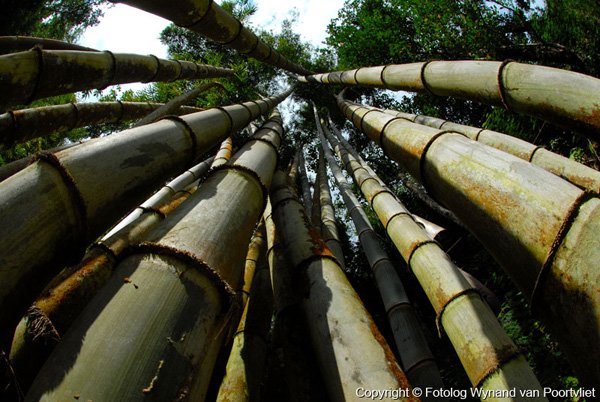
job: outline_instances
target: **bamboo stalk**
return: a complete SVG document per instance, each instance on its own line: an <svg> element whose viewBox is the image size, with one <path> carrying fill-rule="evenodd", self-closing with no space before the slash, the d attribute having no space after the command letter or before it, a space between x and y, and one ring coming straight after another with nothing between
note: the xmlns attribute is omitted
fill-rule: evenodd
<svg viewBox="0 0 600 402"><path fill-rule="evenodd" d="M261 401L260 388L264 373L268 346L268 338L273 310L273 295L271 289L270 275L266 255L266 247L264 222L262 219L250 244L244 274L244 295L249 297L244 304L244 311L233 340L233 344L226 367L226 373L221 384L218 395L216 400L220 402L232 402ZM247 293L251 289L251 293Z"/></svg>
<svg viewBox="0 0 600 402"><path fill-rule="evenodd" d="M80 263L64 270L48 284L18 324L13 337L10 352L10 360L17 374L21 387L27 390L43 364L62 337L82 310L108 281L115 268L117 261L128 247L143 240L144 236L160 223L194 191L197 183L209 170L213 156L191 168L167 184L123 219L97 242L89 248Z"/></svg>
<svg viewBox="0 0 600 402"><path fill-rule="evenodd" d="M223 165L227 163L231 157L232 151L233 141L231 135L222 142L218 151L211 165L211 169L217 168L219 166Z"/></svg>
<svg viewBox="0 0 600 402"><path fill-rule="evenodd" d="M75 44L53 39L24 36L0 36L0 55L5 54L19 52L28 50L34 47L37 47L48 50L67 50L90 51L98 51L98 50L82 46Z"/></svg>
<svg viewBox="0 0 600 402"><path fill-rule="evenodd" d="M321 207L320 200L320 195L319 186L320 180L321 170L317 168L316 171L315 181L313 186L313 190L312 207L310 213L310 220L313 226L316 230L319 235L322 235ZM319 152L317 162L323 158L322 152L320 149Z"/></svg>
<svg viewBox="0 0 600 402"><path fill-rule="evenodd" d="M274 97L200 112L178 118L173 117L145 126L85 142L78 146L50 155L44 156L17 174L0 183L0 203L3 207L0 213L0 242L2 246L0 254L0 319L4 331L11 331L46 281L63 265L77 258L88 244L128 210L143 201L159 182L184 169L202 153L274 106L287 96L287 92ZM32 210L36 215L36 219L31 219Z"/></svg>
<svg viewBox="0 0 600 402"><path fill-rule="evenodd" d="M431 238L441 245L445 251L450 245L450 236L448 230L415 214L411 214L415 221ZM500 302L498 298L494 293L471 274L459 268L459 270L472 287L476 289L495 312L500 311ZM329 118L329 124L332 129L335 137L340 143L361 165L375 179L385 188L389 190L378 176L360 156L356 150L346 141ZM419 197L425 200L427 204L434 203L432 208L443 216L457 224L460 228L465 228L455 215L438 204L425 193L424 189L417 187L418 183L414 184L411 181L409 185L405 184L406 187L416 192L422 193ZM446 210L449 215L445 215ZM403 182L408 180L404 178ZM400 173L399 176L402 180ZM331 135L331 132L327 132ZM409 174L405 174L404 177Z"/></svg>
<svg viewBox="0 0 600 402"><path fill-rule="evenodd" d="M163 105L135 123L134 128L154 122L165 116L172 114L176 114L180 107L192 101L202 93L212 88L216 87L225 90L224 86L220 83L216 82L212 82L203 84L175 98Z"/></svg>
<svg viewBox="0 0 600 402"><path fill-rule="evenodd" d="M423 184L430 194L453 211L508 273L530 301L532 308L542 319L557 339L579 378L586 384L596 384L600 379L600 295L596 284L600 282L600 272L597 268L600 257L600 201L559 177L514 156L469 139L462 134L434 129L393 117L385 113L349 104L338 98L339 105L345 115L381 146L386 154L402 165Z"/></svg>
<svg viewBox="0 0 600 402"><path fill-rule="evenodd" d="M600 190L600 172L577 162L520 139L495 131L463 125L430 116L416 115L390 110L381 110L384 112L420 124L442 130L447 130L463 134L469 138L508 153L542 168L576 185L581 188L598 194Z"/></svg>
<svg viewBox="0 0 600 402"><path fill-rule="evenodd" d="M294 154L296 155L293 155L288 166L288 175L290 180L293 184L297 186L298 180L298 153Z"/></svg>
<svg viewBox="0 0 600 402"><path fill-rule="evenodd" d="M306 168L306 164L304 156L302 149L298 149L298 172L300 184L300 187L302 191L302 201L305 207L307 214L312 212L312 200L310 188L310 184L308 178Z"/></svg>
<svg viewBox="0 0 600 402"><path fill-rule="evenodd" d="M0 150L8 148L31 139L46 136L55 132L62 132L90 125L108 123L119 123L123 121L134 120L146 115L160 108L162 104L143 102L118 102L73 103L9 111L0 115ZM182 115L200 111L205 109L184 106L172 113Z"/></svg>
<svg viewBox="0 0 600 402"><path fill-rule="evenodd" d="M270 381L274 379L285 389L274 398L293 402L320 402L327 401L321 375L315 368L317 364L314 351L310 345L301 307L301 297L295 290L295 281L279 235L273 219L271 204L269 199L263 215L265 222L268 250L267 255L271 277L274 306L274 318L271 343Z"/></svg>
<svg viewBox="0 0 600 402"><path fill-rule="evenodd" d="M451 341L473 386L492 391L527 390L533 389L541 391L541 386L518 349L504 331L487 305L441 249L414 220L409 211L387 190L379 184L356 159L345 150L334 137L328 136L329 141L382 222L389 236L421 285L438 316L438 323ZM518 395L513 400L532 400Z"/></svg>
<svg viewBox="0 0 600 402"><path fill-rule="evenodd" d="M177 25L201 34L218 43L233 49L243 54L279 68L301 75L310 74L308 70L286 58L259 38L251 31L243 26L241 22L229 14L215 2L208 0L190 0L180 1L174 4L167 0L110 0L114 2L120 2L160 16L173 22Z"/></svg>
<svg viewBox="0 0 600 402"><path fill-rule="evenodd" d="M403 369L412 385L425 389L429 387L436 389L444 388L443 382L439 370L422 331L416 315L402 283L385 250L380 246L379 238L373 229L360 203L356 197L329 149L325 135L328 130L317 119L317 132L326 158L343 199L350 214L358 235L361 246L373 271L379 292L394 336L395 344ZM438 401L446 398L433 398ZM433 399L422 397L425 401Z"/></svg>
<svg viewBox="0 0 600 402"><path fill-rule="evenodd" d="M522 64L517 62L469 61L431 61L427 62L361 68L348 71L319 74L298 78L302 82L320 82L326 84L337 84L371 86L386 89L428 93L440 96L453 96L505 107L509 110L534 116L568 128L577 130L594 141L600 141L600 79L573 72L542 66Z"/></svg>
<svg viewBox="0 0 600 402"><path fill-rule="evenodd" d="M28 103L37 99L89 89L102 88L112 85L133 82L154 82L233 76L233 70L177 60L175 61L160 59L154 56L146 56L131 54L114 54L108 51L100 52L60 50L42 50L35 47L33 50L0 56L0 91L3 95L0 104L0 112L13 105Z"/></svg>
<svg viewBox="0 0 600 402"><path fill-rule="evenodd" d="M213 171L194 195L146 237L146 241L129 251L130 255L121 261L110 281L84 310L45 364L25 400L63 400L75 397L84 400L116 400L139 401L151 398L155 400L204 400L217 353L240 307L234 290L241 284L246 250L239 245L248 245L256 223L262 212L276 163L282 132L280 116L274 112L270 120L280 130L262 129L225 165Z"/></svg>
<svg viewBox="0 0 600 402"><path fill-rule="evenodd" d="M337 401L356 399L356 393L358 386L367 389L406 389L410 387L405 377L388 346L344 275L338 262L332 258L332 253L309 225L302 206L286 183L284 174L278 171L274 178L271 196L273 207L273 218L293 271L298 275L300 290L304 295L302 304L313 346L316 350L320 368L325 381L330 399ZM403 398L400 400L415 400L412 398Z"/></svg>
<svg viewBox="0 0 600 402"><path fill-rule="evenodd" d="M336 222L335 215L332 204L325 164L324 153L319 151L317 183L316 183L319 193L320 216L316 218L320 221L322 239L332 252L343 270L345 266L345 260ZM315 115L316 117L316 108Z"/></svg>

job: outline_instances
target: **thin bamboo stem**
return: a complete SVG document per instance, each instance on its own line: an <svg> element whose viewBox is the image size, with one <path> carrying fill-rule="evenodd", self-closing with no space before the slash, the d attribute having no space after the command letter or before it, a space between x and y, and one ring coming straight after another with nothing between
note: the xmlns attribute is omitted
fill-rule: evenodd
<svg viewBox="0 0 600 402"><path fill-rule="evenodd" d="M321 235L324 241L330 249L342 268L343 270L345 266L345 261L342 246L337 228L335 215L332 204L330 190L326 170L324 153L319 151L318 168L318 181L316 182L319 193L320 216L318 217L321 229ZM316 116L316 108L315 113Z"/></svg>
<svg viewBox="0 0 600 402"><path fill-rule="evenodd" d="M141 119L132 126L137 127L154 122L165 116L172 114L176 114L180 107L192 101L202 93L212 88L216 87L225 90L224 86L220 83L216 82L212 82L203 84L173 99L160 107Z"/></svg>
<svg viewBox="0 0 600 402"><path fill-rule="evenodd" d="M147 400L148 396L157 400L204 399L218 351L240 309L234 289L241 283L246 250L239 245L248 245L255 226L262 212L276 163L282 134L281 118L274 112L269 122L274 125L258 131L227 164L213 171L194 195L146 237L146 241L130 250L130 255L121 261L110 281L80 315L42 369L25 400L59 400L73 398L73 391L83 400Z"/></svg>
<svg viewBox="0 0 600 402"><path fill-rule="evenodd" d="M89 141L75 147L41 158L17 174L0 183L0 202L3 207L0 213L0 241L2 248L0 255L0 320L5 331L11 331L48 278L54 275L60 267L79 257L90 241L106 230L109 224L146 198L159 182L184 169L210 148L273 107L288 95L290 91L274 97L200 112L178 118L173 117L145 126ZM38 218L30 219L33 210Z"/></svg>
<svg viewBox="0 0 600 402"><path fill-rule="evenodd" d="M596 194L600 193L600 172L577 162L520 139L495 131L454 123L449 121L429 116L409 114L392 110L381 110L384 112L420 124L442 130L448 130L464 134L469 138L508 153L542 168L584 189Z"/></svg>
<svg viewBox="0 0 600 402"><path fill-rule="evenodd" d="M466 280L449 258L416 222L410 213L390 192L380 185L356 159L345 150L333 136L328 136L329 141L380 219L391 239L424 290L438 316L438 323L450 339L473 386L486 390L507 392L513 389L524 390L534 389L541 390L541 386L519 350L506 334L487 305ZM517 395L516 400L530 400Z"/></svg>
<svg viewBox="0 0 600 402"><path fill-rule="evenodd" d="M303 207L287 184L283 172L276 172L271 193L271 200L273 204L273 218L284 248L293 269L299 277L298 291L304 294L303 307L305 318L327 388L330 399L337 401L356 399L357 387L363 387L367 389L406 389L410 387L391 351L356 294L344 275L338 262L332 258L331 252L308 223ZM401 400L413 400L413 398L401 398Z"/></svg>
<svg viewBox="0 0 600 402"><path fill-rule="evenodd" d="M264 222L262 219L250 244L244 275L244 293L246 297L243 314L233 339L233 344L226 367L226 372L218 392L217 401L222 402L248 402L261 400L260 390L265 368L268 345L268 338L273 310L273 299L268 262L266 256L266 247Z"/></svg>
<svg viewBox="0 0 600 402"><path fill-rule="evenodd" d="M91 125L107 123L119 123L123 121L134 120L146 115L160 108L163 104L144 102L118 102L73 103L9 111L0 115L0 150L5 149L34 138L43 137L56 132L62 132ZM183 106L171 114L183 115L200 111L205 109Z"/></svg>
<svg viewBox="0 0 600 402"><path fill-rule="evenodd" d="M379 238L373 229L359 201L353 193L350 185L342 173L329 148L325 134L328 129L317 120L317 132L326 158L343 199L349 212L357 232L361 246L374 273L375 278L394 337L396 347L403 369L412 385L425 389L429 387L436 389L443 388L443 383L440 373L404 287L385 251L380 245ZM424 396L423 400L433 400Z"/></svg>
<svg viewBox="0 0 600 402"><path fill-rule="evenodd" d="M310 188L310 184L308 178L306 168L306 164L303 151L302 149L298 149L298 172L301 190L302 190L302 200L308 215L309 214L312 213L312 200Z"/></svg>
<svg viewBox="0 0 600 402"><path fill-rule="evenodd" d="M337 84L371 86L386 89L428 93L440 96L453 96L505 107L509 110L534 116L580 132L595 141L600 140L600 79L574 72L536 65L530 65L509 61L505 62L483 61L432 61L426 62L361 68L354 70L311 75L307 77L299 77L300 82L319 82L325 84Z"/></svg>
<svg viewBox="0 0 600 402"><path fill-rule="evenodd" d="M112 85L133 82L155 82L233 76L233 70L179 60L175 61L160 59L154 56L146 56L131 54L114 54L108 51L98 52L59 50L42 50L36 47L32 50L0 56L0 91L3 95L0 104L0 112L13 105L25 104L37 99L89 89L102 88Z"/></svg>
<svg viewBox="0 0 600 402"><path fill-rule="evenodd" d="M215 2L208 0L190 0L180 1L174 4L168 0L112 0L111 1L124 3L162 17L171 21L180 26L201 34L218 43L233 49L244 55L251 57L263 62L300 75L311 74L308 70L286 58L259 38L239 21L228 13Z"/></svg>
<svg viewBox="0 0 600 402"><path fill-rule="evenodd" d="M233 142L231 135L222 142L218 151L211 166L211 169L217 168L219 166L226 164L230 160L232 152Z"/></svg>
<svg viewBox="0 0 600 402"><path fill-rule="evenodd" d="M400 164L422 183L430 194L455 213L501 265L529 299L533 309L542 319L557 339L578 376L584 383L592 385L600 381L600 314L600 295L595 284L600 283L600 272L597 268L600 246L600 199L593 197L559 177L511 155L467 138L463 134L435 129L410 122L379 111L353 105L338 98L339 105L345 115L382 147L385 153Z"/></svg>
<svg viewBox="0 0 600 402"><path fill-rule="evenodd" d="M98 50L82 46L75 44L53 39L24 36L0 36L0 55L5 54L19 52L28 50L34 47L37 47L48 50L67 50L90 51L98 51Z"/></svg>

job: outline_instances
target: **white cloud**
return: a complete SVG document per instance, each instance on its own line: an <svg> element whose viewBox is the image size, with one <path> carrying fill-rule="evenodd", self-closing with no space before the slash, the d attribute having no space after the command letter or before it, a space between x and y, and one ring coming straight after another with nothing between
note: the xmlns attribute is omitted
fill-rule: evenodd
<svg viewBox="0 0 600 402"><path fill-rule="evenodd" d="M293 29L300 35L302 39L311 43L315 46L320 46L326 37L326 29L331 19L337 17L337 11L343 6L344 0L289 0L285 1L277 0L255 0L258 10L256 14L250 20L253 24L275 32L279 32L281 24L286 18L289 18L293 9L298 10L298 19Z"/></svg>

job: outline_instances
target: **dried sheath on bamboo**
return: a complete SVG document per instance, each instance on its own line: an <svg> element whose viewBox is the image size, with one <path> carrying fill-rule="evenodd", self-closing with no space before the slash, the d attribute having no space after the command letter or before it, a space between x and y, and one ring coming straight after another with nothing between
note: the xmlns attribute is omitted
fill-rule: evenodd
<svg viewBox="0 0 600 402"><path fill-rule="evenodd" d="M471 139L511 154L553 173L584 189L598 194L600 190L600 172L577 162L520 139L505 134L490 130L468 126L429 116L409 114L392 110L382 110L386 113L420 124L442 130L447 130L463 134Z"/></svg>
<svg viewBox="0 0 600 402"><path fill-rule="evenodd" d="M287 96L288 92L275 97L204 111L181 117L171 117L149 125L89 141L75 147L53 154L43 154L39 160L13 176L0 183L0 223L0 319L4 331L10 331L31 303L45 280L53 276L60 265L74 260L88 244L128 210L142 202L160 182L183 170L197 159L198 155L207 151L230 133L242 128L258 116L265 113ZM36 215L37 219L31 219L32 210Z"/></svg>
<svg viewBox="0 0 600 402"><path fill-rule="evenodd" d="M382 88L428 93L441 96L454 96L499 106L503 106L512 111L532 115L571 129L577 130L596 141L600 140L600 79L578 73L548 67L511 62L475 61L432 61L428 62L360 68L355 70L312 75L298 78L303 82L319 82L327 84L338 84L372 86Z"/></svg>
<svg viewBox="0 0 600 402"><path fill-rule="evenodd" d="M17 143L21 143L35 138L45 136L55 132L62 132L90 125L119 122L138 119L160 108L163 104L140 102L118 102L73 103L10 111L0 115L0 149L8 148ZM170 114L181 115L201 111L203 109L184 106Z"/></svg>
<svg viewBox="0 0 600 402"><path fill-rule="evenodd" d="M126 248L143 240L145 235L161 222L195 190L198 180L207 173L214 158L211 157L191 168L167 184L117 224L95 244L90 247L79 264L65 269L49 283L18 324L13 337L10 352L10 360L18 378L21 387L26 391L41 367L60 339L83 309L110 278L117 262Z"/></svg>
<svg viewBox="0 0 600 402"><path fill-rule="evenodd" d="M278 114L272 114L273 127L258 131L227 164L215 169L193 196L147 236L147 241L130 249L129 255L120 262L112 278L80 315L35 380L26 400L63 400L75 397L84 400L174 400L180 399L204 400L208 384L217 354L234 318L241 309L234 290L242 283L244 261L249 241L264 207L273 172L276 166L282 131Z"/></svg>
<svg viewBox="0 0 600 402"><path fill-rule="evenodd" d="M294 73L304 75L311 73L306 69L286 58L259 38L251 31L244 27L241 22L232 16L215 2L210 0L185 0L174 3L168 0L112 0L111 1L124 3L167 19L180 26L201 34L213 40L218 43L236 50L240 53L274 66Z"/></svg>
<svg viewBox="0 0 600 402"><path fill-rule="evenodd" d="M299 291L304 295L302 304L311 338L327 388L330 399L337 401L356 399L356 392L359 387L366 389L406 389L410 387L391 351L343 273L339 264L332 256L331 252L308 223L303 207L285 181L285 175L281 172L277 172L274 179L271 195L274 222L295 276L298 280Z"/></svg>
<svg viewBox="0 0 600 402"><path fill-rule="evenodd" d="M378 111L350 104L338 98L339 105L345 115L353 120L354 124L380 145L386 154L401 164L422 183L431 195L455 213L498 261L530 300L533 310L538 313L557 339L578 376L587 384L596 384L600 379L600 294L597 285L600 281L600 272L597 268L600 255L600 199L593 197L559 177L514 156L472 140L459 133L439 130L413 123Z"/></svg>
<svg viewBox="0 0 600 402"><path fill-rule="evenodd" d="M425 389L429 387L436 389L443 388L442 379L434 358L428 346L419 322L401 281L385 250L380 246L378 236L374 231L360 203L353 193L351 188L330 151L323 130L327 131L317 119L317 130L324 153L357 232L361 246L374 273L375 278L386 312L393 333L397 351L403 368L411 384ZM423 400L431 400L424 396Z"/></svg>
<svg viewBox="0 0 600 402"><path fill-rule="evenodd" d="M156 57L132 54L114 54L110 51L98 52L76 51L52 51L36 48L32 50L0 56L0 112L13 105L28 103L36 99L89 89L104 88L110 85L132 82L154 82L233 76L233 70L179 60L175 61L160 59Z"/></svg>
<svg viewBox="0 0 600 402"><path fill-rule="evenodd" d="M244 306L243 314L233 339L233 344L226 367L226 373L221 384L217 398L217 402L248 402L261 400L260 389L265 369L268 344L268 338L273 310L273 297L266 253L266 243L264 231L264 221L261 221L250 244L244 272L244 295L249 296ZM249 294L245 293L251 290Z"/></svg>

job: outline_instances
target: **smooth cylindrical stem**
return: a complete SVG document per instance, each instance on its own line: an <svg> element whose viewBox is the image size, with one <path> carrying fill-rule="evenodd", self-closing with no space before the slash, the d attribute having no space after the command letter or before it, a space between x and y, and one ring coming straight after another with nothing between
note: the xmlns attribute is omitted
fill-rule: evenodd
<svg viewBox="0 0 600 402"><path fill-rule="evenodd" d="M600 282L600 272L597 268L600 257L600 237L596 235L600 226L600 201L559 177L514 156L472 140L459 133L434 129L391 116L379 111L350 104L338 99L340 108L349 119L372 139L382 146L385 153L402 165L423 184L431 195L452 210L503 267L530 300L533 310L539 314L557 339L578 376L587 384L596 384L600 378L600 325L600 294L594 284ZM585 332L585 337L577 335Z"/></svg>
<svg viewBox="0 0 600 402"><path fill-rule="evenodd" d="M173 61L161 59L154 56L145 56L133 54L114 54L108 51L100 52L62 50L42 50L35 47L33 50L0 56L0 92L2 96L0 103L0 112L15 104L24 104L46 97L90 89L102 89L110 85L134 82L157 82L192 79L232 76L234 70L198 64L185 61Z"/></svg>
<svg viewBox="0 0 600 402"><path fill-rule="evenodd" d="M488 390L532 389L541 390L541 386L517 348L504 331L487 305L470 285L450 259L416 222L410 213L389 190L380 185L356 159L341 147L334 137L329 137L336 152L373 208L394 244L420 283L438 316L438 323L450 339L473 386Z"/></svg>
<svg viewBox="0 0 600 402"><path fill-rule="evenodd" d="M64 132L76 128L105 123L119 123L125 121L134 120L144 116L160 108L163 104L140 102L118 102L73 103L26 109L14 110L0 115L0 149L9 148L15 144L24 142L34 138L46 136L55 132ZM203 109L184 106L174 110L172 114L182 115L204 110Z"/></svg>
<svg viewBox="0 0 600 402"><path fill-rule="evenodd" d="M600 138L600 79L574 72L536 65L529 65L511 61L504 62L482 61L431 61L429 62L359 68L352 71L319 74L298 78L302 82L316 82L333 84L358 85L390 89L429 93L440 96L453 96L505 107L509 110L538 117L565 127L577 130L597 142Z"/></svg>
<svg viewBox="0 0 600 402"><path fill-rule="evenodd" d="M27 400L59 400L73 398L73 391L83 400L118 400L141 401L150 396L158 400L176 400L184 395L193 400L204 400L218 351L240 309L235 290L242 281L244 259L250 238L263 209L266 196L277 161L282 129L280 117L274 114L270 121L278 125L280 130L261 130L224 166L214 171L186 203L147 236L145 242L132 249L130 255L121 262L111 280L82 313L42 369L27 396Z"/></svg>
<svg viewBox="0 0 600 402"><path fill-rule="evenodd" d="M166 0L112 0L111 1L124 3L162 17L171 21L180 26L201 34L216 42L233 49L243 54L279 68L301 75L310 74L306 69L286 58L259 38L251 31L242 25L242 23L222 8L215 2L207 0L190 0L180 1L176 3Z"/></svg>
<svg viewBox="0 0 600 402"><path fill-rule="evenodd" d="M14 53L28 50L36 46L48 50L67 50L90 51L97 51L97 50L90 48L58 40L53 39L23 36L0 36L0 54Z"/></svg>
<svg viewBox="0 0 600 402"><path fill-rule="evenodd" d="M408 381L398 365L391 351L343 273L338 262L331 258L331 252L307 222L304 209L286 183L285 176L281 171L275 175L271 198L273 205L273 218L285 250L293 269L301 279L298 286L304 286L301 290L304 294L303 307L307 324L329 395L332 400L351 400L356 398L356 391L359 386L368 389L409 389ZM401 400L413 400L413 398L401 398Z"/></svg>
<svg viewBox="0 0 600 402"><path fill-rule="evenodd" d="M2 248L0 255L0 321L4 323L3 331L11 331L46 281L64 265L79 258L90 241L99 235L126 212L146 199L160 182L183 170L210 148L273 107L287 96L288 92L275 97L204 111L181 117L172 117L159 122L96 139L54 154L43 154L38 161L0 183L0 203L3 207L0 211L0 241ZM33 213L40 219L31 219Z"/></svg>

